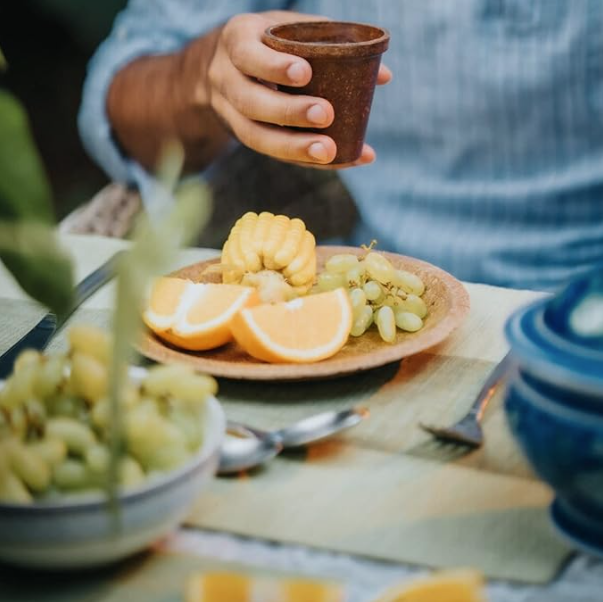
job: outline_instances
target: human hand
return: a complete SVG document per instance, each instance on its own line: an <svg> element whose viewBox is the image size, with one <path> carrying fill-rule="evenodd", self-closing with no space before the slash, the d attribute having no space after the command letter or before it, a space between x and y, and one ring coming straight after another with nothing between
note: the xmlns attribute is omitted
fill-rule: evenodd
<svg viewBox="0 0 603 602"><path fill-rule="evenodd" d="M318 133L293 131L279 126L326 128L334 121L334 109L326 99L308 96L287 94L276 89L277 84L300 87L311 81L312 71L310 64L303 58L275 51L262 44L262 34L268 26L286 21L321 20L325 18L290 12L274 11L265 13L236 15L220 31L215 52L209 66L204 90L207 95L205 99L229 129L243 144L256 151L284 161L309 166L333 169L366 164L375 160L375 151L365 143L360 159L351 164L328 165L336 156L336 145L332 138ZM391 80L391 72L382 64L376 84L385 84Z"/></svg>

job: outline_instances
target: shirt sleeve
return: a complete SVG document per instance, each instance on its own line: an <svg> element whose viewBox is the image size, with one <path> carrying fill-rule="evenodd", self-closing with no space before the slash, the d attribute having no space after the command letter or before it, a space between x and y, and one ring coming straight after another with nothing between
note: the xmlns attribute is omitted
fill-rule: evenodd
<svg viewBox="0 0 603 602"><path fill-rule="evenodd" d="M106 111L107 92L114 76L120 69L140 56L165 54L179 50L196 37L203 35L238 13L288 8L286 0L230 0L226 3L213 0L130 0L126 8L117 16L110 35L99 47L90 61L83 89L82 101L78 116L78 125L84 148L112 180L135 185L140 189L144 200L146 191L152 183L152 177L140 164L122 153L115 141Z"/></svg>

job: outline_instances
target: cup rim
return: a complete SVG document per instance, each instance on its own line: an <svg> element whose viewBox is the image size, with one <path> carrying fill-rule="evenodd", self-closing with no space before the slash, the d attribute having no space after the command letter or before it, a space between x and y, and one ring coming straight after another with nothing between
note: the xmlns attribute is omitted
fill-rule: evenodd
<svg viewBox="0 0 603 602"><path fill-rule="evenodd" d="M379 55L385 52L388 48L390 37L389 31L383 27L367 23L348 21L299 21L280 23L267 27L262 36L262 41L269 46L277 51L286 52L307 58L359 58ZM308 42L288 39L278 35L277 30L283 28L300 26L322 27L327 25L353 26L381 31L381 35L375 39L358 42L338 43Z"/></svg>

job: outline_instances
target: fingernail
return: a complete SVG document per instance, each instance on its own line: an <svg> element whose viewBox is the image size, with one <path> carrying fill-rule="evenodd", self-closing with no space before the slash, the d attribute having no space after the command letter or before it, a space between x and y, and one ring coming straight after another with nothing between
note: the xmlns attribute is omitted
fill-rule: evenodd
<svg viewBox="0 0 603 602"><path fill-rule="evenodd" d="M287 71L287 75L290 80L295 83L304 81L306 74L306 70L304 64L299 62L294 62L288 67Z"/></svg>
<svg viewBox="0 0 603 602"><path fill-rule="evenodd" d="M316 142L309 146L308 151L309 156L319 161L324 162L328 161L328 156L327 151L325 147L322 143Z"/></svg>
<svg viewBox="0 0 603 602"><path fill-rule="evenodd" d="M327 123L328 118L327 114L325 110L321 105L315 104L310 107L307 111L307 119L311 122L319 125Z"/></svg>

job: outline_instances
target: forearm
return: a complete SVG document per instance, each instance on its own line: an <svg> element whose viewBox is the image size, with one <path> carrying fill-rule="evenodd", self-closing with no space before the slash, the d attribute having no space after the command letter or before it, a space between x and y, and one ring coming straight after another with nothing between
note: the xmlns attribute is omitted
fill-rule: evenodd
<svg viewBox="0 0 603 602"><path fill-rule="evenodd" d="M163 147L166 142L177 138L185 149L185 169L189 171L198 170L209 164L224 147L229 138L229 134L211 107L206 75L219 37L219 30L216 30L196 40L180 52L167 55L141 57L126 66L116 74L110 87L107 99L107 111L116 139L126 154L134 158L150 171L154 170Z"/></svg>

